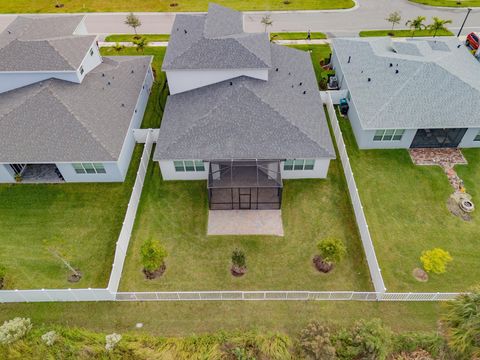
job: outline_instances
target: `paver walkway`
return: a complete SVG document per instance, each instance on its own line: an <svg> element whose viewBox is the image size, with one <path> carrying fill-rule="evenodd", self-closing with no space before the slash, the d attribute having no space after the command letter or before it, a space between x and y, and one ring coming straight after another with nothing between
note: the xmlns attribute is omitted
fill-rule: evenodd
<svg viewBox="0 0 480 360"><path fill-rule="evenodd" d="M458 164L467 164L467 161L464 157L460 149L456 148L418 148L414 149L409 149L409 153L414 164L417 165L437 165L442 167L450 183L456 192L464 192L464 187L463 182L454 170L454 166Z"/></svg>
<svg viewBox="0 0 480 360"><path fill-rule="evenodd" d="M269 235L284 236L283 225L282 223L281 210L210 210L208 221L208 235Z"/></svg>

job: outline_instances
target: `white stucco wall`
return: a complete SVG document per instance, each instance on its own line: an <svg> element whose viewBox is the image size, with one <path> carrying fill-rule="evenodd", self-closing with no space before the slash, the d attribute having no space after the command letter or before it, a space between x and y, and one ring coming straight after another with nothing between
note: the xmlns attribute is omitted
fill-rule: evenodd
<svg viewBox="0 0 480 360"><path fill-rule="evenodd" d="M327 157L322 159L315 159L314 170L284 170L284 161L281 162L281 175L283 179L297 179L320 178L325 178L327 177L330 161Z"/></svg>
<svg viewBox="0 0 480 360"><path fill-rule="evenodd" d="M204 162L205 167L205 171L178 172L175 171L174 163L173 160L160 160L159 163L160 168L163 180L208 180L209 162Z"/></svg>
<svg viewBox="0 0 480 360"><path fill-rule="evenodd" d="M468 128L461 141L458 147L463 148L467 148L480 147L480 141L474 141L474 139L479 132L480 128Z"/></svg>
<svg viewBox="0 0 480 360"><path fill-rule="evenodd" d="M56 165L59 170L64 178L66 182L121 182L125 179L118 166L117 162L102 162L105 168L106 172L105 174L77 174L74 169L71 163L56 163Z"/></svg>
<svg viewBox="0 0 480 360"><path fill-rule="evenodd" d="M10 183L15 182L13 171L10 169L8 164L0 164L0 183Z"/></svg>
<svg viewBox="0 0 480 360"><path fill-rule="evenodd" d="M102 57L100 54L99 49L97 45L96 40L92 42L91 46L88 50L81 64L77 70L77 75L80 83L83 79L89 72L102 63ZM80 74L80 67L83 67L84 71L83 74ZM90 49L94 50L93 51L93 55L90 54Z"/></svg>
<svg viewBox="0 0 480 360"><path fill-rule="evenodd" d="M51 78L55 78L67 81L78 83L80 82L78 75L76 71L66 71L64 72L0 72L0 93L19 88L28 85L43 81Z"/></svg>
<svg viewBox="0 0 480 360"><path fill-rule="evenodd" d="M170 70L166 71L170 94L174 94L198 88L230 79L233 79L242 76L246 76L267 81L268 79L268 69L226 69L224 70Z"/></svg>

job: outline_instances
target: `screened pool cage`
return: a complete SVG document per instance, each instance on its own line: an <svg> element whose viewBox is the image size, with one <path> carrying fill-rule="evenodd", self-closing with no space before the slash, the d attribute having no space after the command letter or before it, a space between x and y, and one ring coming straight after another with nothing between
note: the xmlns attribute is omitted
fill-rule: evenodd
<svg viewBox="0 0 480 360"><path fill-rule="evenodd" d="M209 206L211 210L248 210L253 209L258 210L281 209L282 189L283 188L279 160L219 160L210 162L208 182L208 186Z"/></svg>

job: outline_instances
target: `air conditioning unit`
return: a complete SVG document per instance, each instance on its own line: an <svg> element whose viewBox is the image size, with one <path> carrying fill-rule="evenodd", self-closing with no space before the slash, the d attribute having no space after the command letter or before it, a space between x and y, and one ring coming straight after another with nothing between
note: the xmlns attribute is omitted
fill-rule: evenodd
<svg viewBox="0 0 480 360"><path fill-rule="evenodd" d="M327 86L328 90L338 90L339 88L338 80L336 76L330 76L328 80L328 82Z"/></svg>

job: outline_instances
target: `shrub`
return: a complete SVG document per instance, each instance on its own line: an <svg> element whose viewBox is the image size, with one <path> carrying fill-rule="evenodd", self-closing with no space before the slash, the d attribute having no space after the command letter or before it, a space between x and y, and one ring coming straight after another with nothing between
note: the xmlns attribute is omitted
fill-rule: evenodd
<svg viewBox="0 0 480 360"><path fill-rule="evenodd" d="M342 260L346 253L346 247L342 241L336 238L327 238L320 241L317 245L318 250L322 258L326 262L338 262Z"/></svg>
<svg viewBox="0 0 480 360"><path fill-rule="evenodd" d="M147 239L143 244L141 248L141 259L143 266L146 271L153 272L163 266L165 258L168 255L166 250L157 240Z"/></svg>
<svg viewBox="0 0 480 360"><path fill-rule="evenodd" d="M432 272L437 274L446 273L446 265L453 260L448 252L440 248L435 248L431 250L423 251L420 259L423 265L424 270L427 272Z"/></svg>
<svg viewBox="0 0 480 360"><path fill-rule="evenodd" d="M10 344L20 339L26 335L30 331L32 327L31 320L28 318L23 318L17 317L12 320L6 321L0 327L0 344Z"/></svg>
<svg viewBox="0 0 480 360"><path fill-rule="evenodd" d="M389 328L384 327L379 319L371 320L358 320L351 329L341 329L335 336L335 341L337 356L341 359L352 359L375 360L386 359L392 347L392 333Z"/></svg>
<svg viewBox="0 0 480 360"><path fill-rule="evenodd" d="M443 324L446 329L445 333L448 344L454 350L469 359L480 359L480 338L479 334L480 324L480 288L477 287L468 294L460 295L453 301L448 302L445 307L445 311L442 317Z"/></svg>
<svg viewBox="0 0 480 360"><path fill-rule="evenodd" d="M241 268L245 268L246 266L246 258L244 252L240 250L237 249L232 252L232 258L231 256L232 263L233 265L238 267Z"/></svg>
<svg viewBox="0 0 480 360"><path fill-rule="evenodd" d="M446 346L445 341L441 336L436 333L429 333L409 332L396 335L393 341L393 353L400 353L405 352L410 353L421 349L426 351L435 358L439 358L443 359L446 358L443 354L445 350Z"/></svg>
<svg viewBox="0 0 480 360"><path fill-rule="evenodd" d="M108 351L110 351L114 349L117 343L121 340L122 336L119 334L114 333L112 334L106 335L106 342L105 349Z"/></svg>
<svg viewBox="0 0 480 360"><path fill-rule="evenodd" d="M42 341L48 346L52 346L58 339L58 336L56 332L54 331L49 331L41 336Z"/></svg>
<svg viewBox="0 0 480 360"><path fill-rule="evenodd" d="M329 327L322 325L317 321L313 321L306 326L300 333L299 342L300 350L305 357L318 360L331 360L336 359L336 351L331 341L331 335Z"/></svg>

